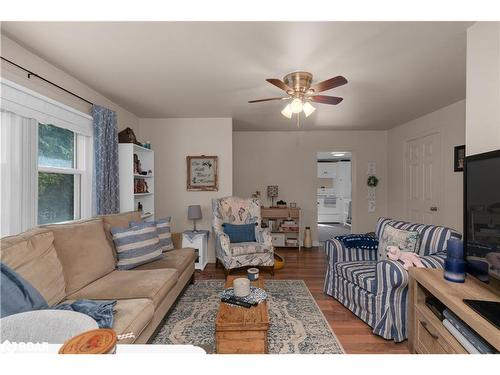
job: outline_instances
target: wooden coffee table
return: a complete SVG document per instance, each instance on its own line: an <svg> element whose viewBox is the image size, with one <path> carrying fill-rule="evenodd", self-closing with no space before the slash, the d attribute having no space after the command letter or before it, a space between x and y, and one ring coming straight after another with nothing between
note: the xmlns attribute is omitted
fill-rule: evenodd
<svg viewBox="0 0 500 375"><path fill-rule="evenodd" d="M268 352L268 343L267 339L269 327L269 319L267 301L265 301L249 309L221 303L219 309L216 320L216 352L219 354L262 354ZM232 287L233 279L244 276L231 275L227 277L225 288ZM264 281L261 275L258 280L250 283L255 287L264 288Z"/></svg>

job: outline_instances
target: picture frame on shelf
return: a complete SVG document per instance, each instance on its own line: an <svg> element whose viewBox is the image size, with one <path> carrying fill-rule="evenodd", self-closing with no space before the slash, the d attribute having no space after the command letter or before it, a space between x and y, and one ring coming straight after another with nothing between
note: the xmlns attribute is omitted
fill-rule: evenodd
<svg viewBox="0 0 500 375"><path fill-rule="evenodd" d="M186 156L187 166L187 191L218 191L218 156L208 156L203 155L199 156Z"/></svg>
<svg viewBox="0 0 500 375"><path fill-rule="evenodd" d="M455 146L454 149L454 171L457 172L463 172L464 168L465 154L465 145L461 145L459 146Z"/></svg>

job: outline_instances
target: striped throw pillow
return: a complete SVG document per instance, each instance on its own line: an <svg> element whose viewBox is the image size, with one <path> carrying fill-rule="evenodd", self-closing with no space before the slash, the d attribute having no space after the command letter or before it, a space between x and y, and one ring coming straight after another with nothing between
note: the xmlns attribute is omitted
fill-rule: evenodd
<svg viewBox="0 0 500 375"><path fill-rule="evenodd" d="M159 240L155 222L144 222L128 228L110 228L118 257L117 266L118 270L127 270L158 259L162 257L162 251L159 245Z"/></svg>
<svg viewBox="0 0 500 375"><path fill-rule="evenodd" d="M159 239L160 247L163 252L169 251L174 249L171 234L171 217L166 217L168 218L160 219L155 222Z"/></svg>
<svg viewBox="0 0 500 375"><path fill-rule="evenodd" d="M163 252L169 251L174 249L174 248L171 236L171 217L167 217L153 222L156 224L157 232L159 239L159 245ZM132 222L129 222L130 228L139 224L138 222Z"/></svg>

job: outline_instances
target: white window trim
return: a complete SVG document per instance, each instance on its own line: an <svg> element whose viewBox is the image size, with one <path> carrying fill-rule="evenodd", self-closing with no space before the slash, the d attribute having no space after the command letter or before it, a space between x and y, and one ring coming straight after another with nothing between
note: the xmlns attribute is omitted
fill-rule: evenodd
<svg viewBox="0 0 500 375"><path fill-rule="evenodd" d="M51 124L89 137L93 137L92 117L71 107L58 102L52 99L4 78L0 77L0 82L1 86L0 95L1 105L4 110L10 111L24 117L37 119L41 123Z"/></svg>
<svg viewBox="0 0 500 375"><path fill-rule="evenodd" d="M93 147L93 125L91 116L54 100L6 79L0 77L0 105L3 110L9 111L28 118L32 118L43 124L49 124L73 131L76 136L75 147L76 168L70 169L38 166L38 126L34 140L34 147L30 148L30 158L35 158L37 168L30 172L33 185L30 204L33 208L35 217L31 218L31 222L36 224L38 220L38 172L45 172L78 174L80 178L79 191L75 188L75 217L83 219L92 217Z"/></svg>

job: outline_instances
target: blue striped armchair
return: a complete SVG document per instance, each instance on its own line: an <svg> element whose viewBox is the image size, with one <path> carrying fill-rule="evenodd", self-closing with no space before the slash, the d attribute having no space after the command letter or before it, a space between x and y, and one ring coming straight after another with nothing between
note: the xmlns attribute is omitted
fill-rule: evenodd
<svg viewBox="0 0 500 375"><path fill-rule="evenodd" d="M401 262L386 259L377 260L378 251L376 246L346 247L341 236L326 241L325 248L328 259L328 263L323 292L335 298L365 322L372 327L374 333L385 338L400 342L407 339L407 309L408 275ZM379 218L375 233L375 245L379 240L386 225L390 225L396 228L418 232L420 239L419 255L425 267L430 268L443 268L446 252L447 240L452 237L461 239L461 235L452 229L439 226L412 223L386 218Z"/></svg>

